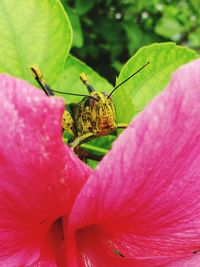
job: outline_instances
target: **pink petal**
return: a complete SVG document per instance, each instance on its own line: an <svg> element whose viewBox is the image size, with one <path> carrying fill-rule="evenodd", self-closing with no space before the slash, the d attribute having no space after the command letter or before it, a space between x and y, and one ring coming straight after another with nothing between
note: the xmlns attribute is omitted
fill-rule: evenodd
<svg viewBox="0 0 200 267"><path fill-rule="evenodd" d="M111 240L105 235L99 227L94 226L90 226L78 231L77 234L77 251L79 252L78 256L79 262L78 267L87 267L91 266L98 267L108 267L112 266L117 267L130 267L137 266L135 267L149 266L147 267L154 266L155 261L151 257L147 258L143 257L137 257L133 258L121 255L119 254L119 250L115 249L115 247ZM68 266L73 266L72 264ZM159 261L159 259L156 260Z"/></svg>
<svg viewBox="0 0 200 267"><path fill-rule="evenodd" d="M43 93L26 82L4 75L0 75L0 118L1 122L0 137L0 210L1 214L0 219L0 266L19 266L25 264L30 264L40 257L40 249L46 238L52 223L58 218L64 214L68 214L74 199L88 176L90 172L89 168L82 164L70 150L62 141L61 118L64 108L62 99L51 97L46 97Z"/></svg>
<svg viewBox="0 0 200 267"><path fill-rule="evenodd" d="M79 229L93 224L98 224L100 229L120 252L127 258L132 258L133 262L137 258L146 259L150 258L155 259L155 264L167 264L166 258L170 261L185 257L198 256L191 253L200 249L200 131L200 59L181 67L173 76L172 80L166 90L153 100L149 106L141 113L121 135L115 143L111 151L102 161L95 172L90 176L75 202L70 218L71 230ZM149 266L148 263L140 266Z"/></svg>
<svg viewBox="0 0 200 267"><path fill-rule="evenodd" d="M55 267L65 267L66 265L66 257L64 248L65 244L65 242L63 232L62 222L61 220L57 220L51 227L48 234L46 239L41 249L40 258L32 264L27 267L38 267L42 266Z"/></svg>
<svg viewBox="0 0 200 267"><path fill-rule="evenodd" d="M172 262L168 265L165 266L168 267L199 267L200 265L200 256L198 255L193 255L189 257L182 260L176 261L177 262Z"/></svg>

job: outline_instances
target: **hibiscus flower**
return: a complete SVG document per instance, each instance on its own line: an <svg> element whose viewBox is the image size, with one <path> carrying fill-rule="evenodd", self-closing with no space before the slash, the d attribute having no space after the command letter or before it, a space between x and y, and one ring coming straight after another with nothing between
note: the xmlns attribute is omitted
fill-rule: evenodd
<svg viewBox="0 0 200 267"><path fill-rule="evenodd" d="M6 76L0 77L0 105L2 124L0 135L1 139L0 156L1 172L0 201L0 266L17 266L100 267L152 267L156 266L165 267L200 267L200 257L197 253L200 249L200 112L200 59L181 67L174 75L168 87L148 105L119 137L108 154L103 158L94 172L85 166L62 142L60 121L63 109L63 102L57 98L48 98L23 81Z"/></svg>

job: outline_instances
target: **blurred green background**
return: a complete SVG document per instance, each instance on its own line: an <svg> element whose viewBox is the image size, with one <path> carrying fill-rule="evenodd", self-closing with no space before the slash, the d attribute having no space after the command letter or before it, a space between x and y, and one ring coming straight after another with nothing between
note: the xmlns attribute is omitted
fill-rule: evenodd
<svg viewBox="0 0 200 267"><path fill-rule="evenodd" d="M122 0L118 1L112 0L61 0L69 16L73 28L74 38L71 53L85 62L100 74L114 84L116 76L124 63L141 47L145 45L157 42L162 42L173 41L181 45L189 47L199 52L200 50L200 0L191 0L187 1L183 0Z"/></svg>

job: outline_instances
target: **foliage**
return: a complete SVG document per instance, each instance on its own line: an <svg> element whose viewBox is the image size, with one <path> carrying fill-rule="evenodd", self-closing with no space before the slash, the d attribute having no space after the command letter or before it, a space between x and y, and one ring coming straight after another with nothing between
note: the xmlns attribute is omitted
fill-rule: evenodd
<svg viewBox="0 0 200 267"><path fill-rule="evenodd" d="M99 0L78 0L74 1L70 0L63 0L66 10L70 16L72 25L74 30L74 36L72 53L86 62L110 81L114 82L115 77L122 66L140 47L156 42L173 41L185 46L196 49L198 52L200 49L200 20L199 1L193 0L186 1L184 0L153 0L149 1L139 0L122 0L118 1L110 0L103 1Z"/></svg>
<svg viewBox="0 0 200 267"><path fill-rule="evenodd" d="M165 88L171 76L171 73L179 66L195 58L196 56L195 52L186 48L178 46L173 43L164 43L160 44L155 44L147 46L142 48L132 57L128 61L123 67L121 71L119 76L118 83L122 82L126 77L128 77L138 69L144 64L144 60L151 62L146 68L135 76L132 81L128 81L126 84L122 85L121 89L116 91L114 95L114 99L116 106L121 107L117 110L119 121L124 120L128 122L140 111L147 105L152 98ZM132 100L129 102L133 104L133 108L127 112L127 103L126 97ZM125 96L123 95L126 90L126 94Z"/></svg>
<svg viewBox="0 0 200 267"><path fill-rule="evenodd" d="M0 3L0 65L0 72L6 72L11 74L33 82L34 80L30 72L30 66L33 64L37 64L43 69L44 69L49 81L53 82L58 74L62 71L67 55L71 46L71 27L68 18L65 13L59 2L46 0L40 1L31 1L21 0L19 4L16 5L14 0L9 1L3 0Z"/></svg>
<svg viewBox="0 0 200 267"><path fill-rule="evenodd" d="M19 5L16 5L14 0L2 0L0 6L0 71L25 79L36 85L30 70L31 65L36 64L40 66L46 79L53 88L63 91L81 93L85 90L78 77L80 73L84 71L89 74L91 82L98 91L106 91L110 92L112 88L111 84L83 62L69 54L72 38L71 26L67 15L60 2L47 0L41 1L37 0L31 1L21 0ZM112 9L112 1L101 2L75 1L76 9L71 12L65 1L65 7L69 12L74 34L73 47L80 47L86 42L80 50L85 56L102 58L101 49L111 53L108 59L114 65L122 66L122 62L118 59L129 50L125 58L142 45L156 40L161 32L165 34L161 27L167 27L162 21L170 14L174 16L174 4L167 5L164 1L162 4L164 17L159 19L158 13L158 1L152 1L148 4L142 1L137 1L136 4L129 1L123 1ZM147 105L150 100L166 86L173 71L179 66L197 57L195 52L187 48L180 47L173 43L152 44L141 49L131 58L127 62L119 73L118 84L128 77L148 61L151 61L148 66L114 93L113 97L115 102L118 122L130 122L133 117ZM113 138L105 138L105 140L94 140L87 148L98 149L101 154L102 149L109 148ZM93 22L88 17L98 6L97 13L104 10L101 6L107 11L104 21L100 17L96 16ZM94 42L101 38L106 45L87 45L91 40L93 34ZM66 103L81 101L80 97L66 96ZM187 17L184 11L178 20L183 20L182 25L188 25L185 21ZM136 43L128 38L132 28L132 34L136 34ZM142 25L131 22L134 13ZM192 25L182 27L183 32L191 30ZM90 35L83 38L81 30L82 20L84 33ZM144 10L152 15L144 19ZM137 32L141 32L141 40L138 42ZM145 35L144 31L151 31L152 35ZM88 22L88 28L84 30L84 23ZM110 67L108 62L104 61L104 66ZM144 38L151 36L147 43ZM124 15L118 19L117 14ZM163 41L164 36L158 38ZM183 1L178 1L179 5ZM98 64L94 69L98 69ZM126 35L121 34L125 31ZM20 16L23 12L24 16Z"/></svg>

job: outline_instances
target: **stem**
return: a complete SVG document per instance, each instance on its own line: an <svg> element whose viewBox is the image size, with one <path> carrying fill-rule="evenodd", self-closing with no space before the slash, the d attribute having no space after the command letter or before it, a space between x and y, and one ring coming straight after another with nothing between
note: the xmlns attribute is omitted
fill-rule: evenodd
<svg viewBox="0 0 200 267"><path fill-rule="evenodd" d="M91 145L92 144L83 143L82 145L81 143L81 148L90 150L90 151L94 152L99 153L103 156L108 153L109 150L107 149L102 148ZM66 143L67 143L67 139L63 137L63 142Z"/></svg>
<svg viewBox="0 0 200 267"><path fill-rule="evenodd" d="M104 155L109 152L108 151L108 150L103 148L97 147L89 144L83 143L85 144L81 144L81 148L86 149L88 149L94 152L100 153L100 154Z"/></svg>

